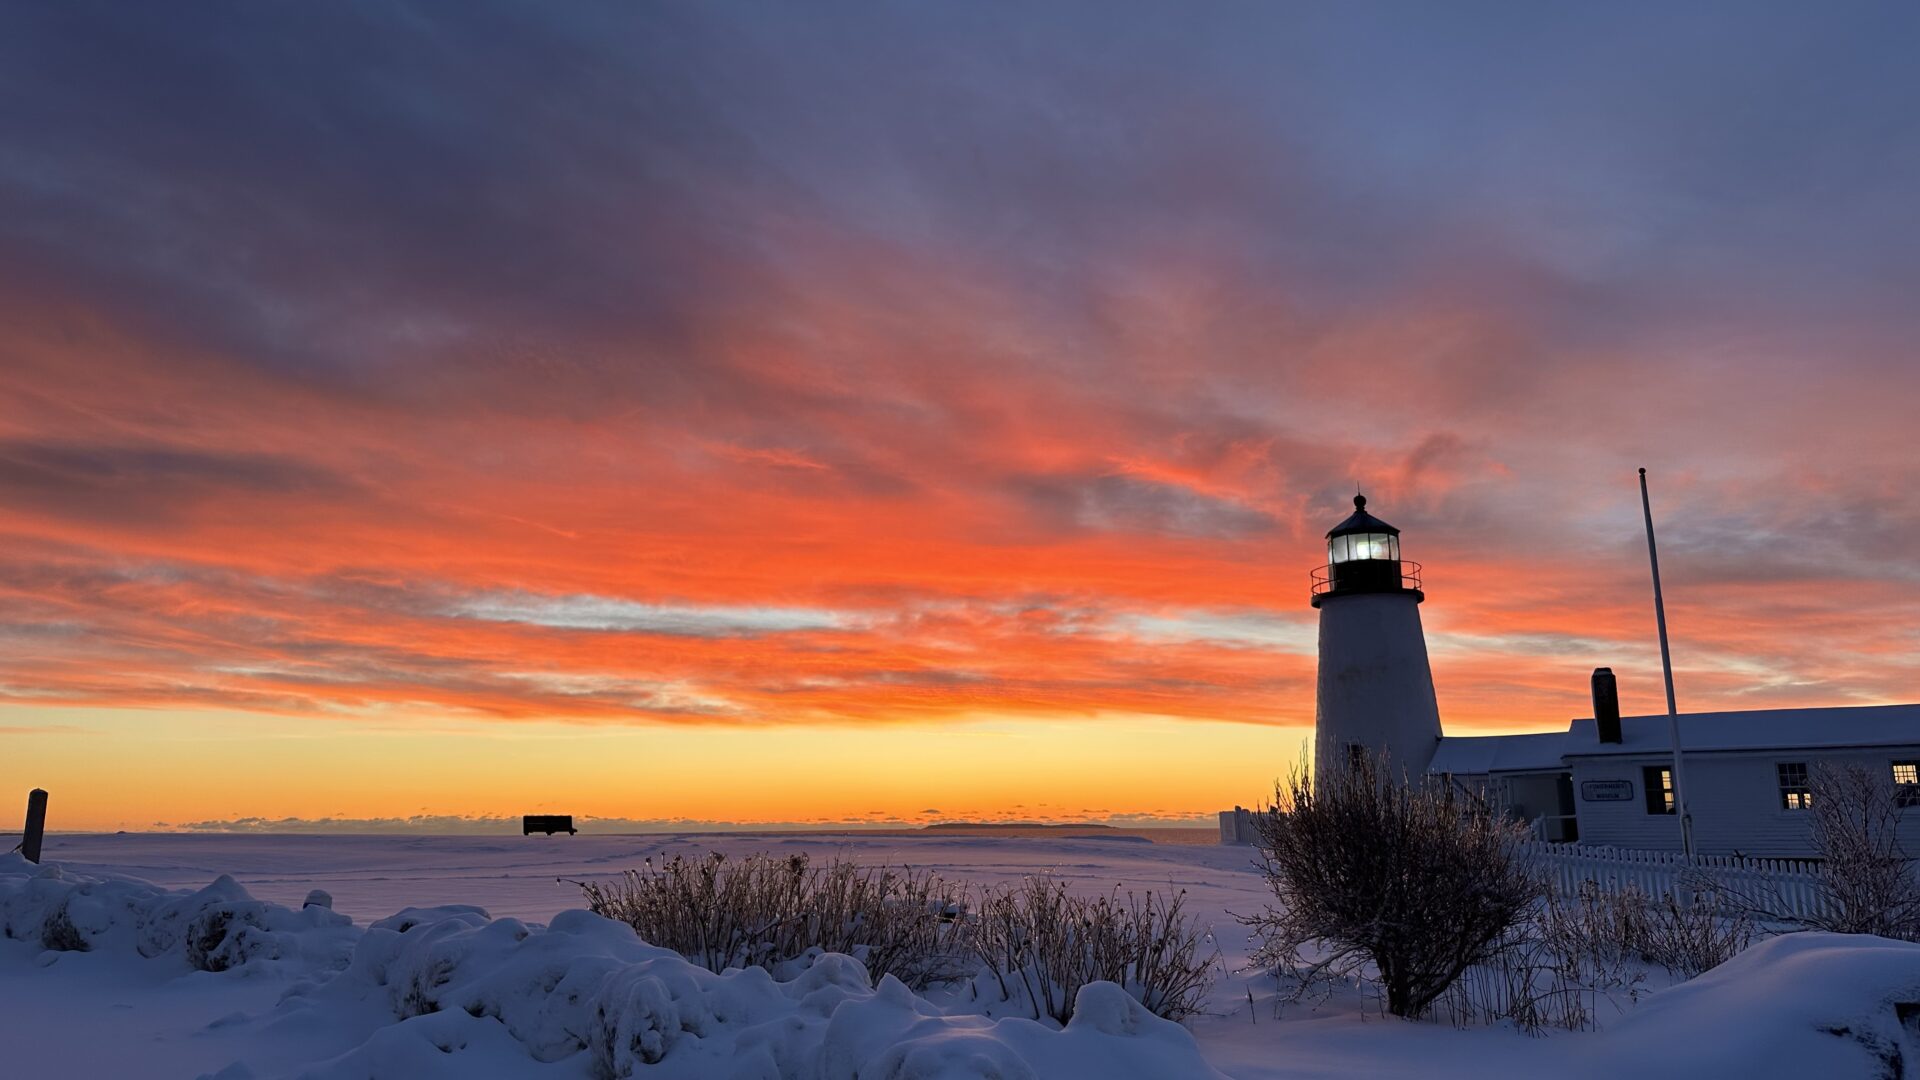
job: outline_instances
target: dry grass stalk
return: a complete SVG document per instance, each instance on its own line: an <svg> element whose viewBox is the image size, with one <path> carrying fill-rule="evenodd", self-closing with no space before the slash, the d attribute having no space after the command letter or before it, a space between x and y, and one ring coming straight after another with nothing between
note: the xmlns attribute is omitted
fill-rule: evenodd
<svg viewBox="0 0 1920 1080"><path fill-rule="evenodd" d="M1512 927L1488 958L1465 973L1434 1008L1458 1025L1508 1019L1529 1032L1545 1029L1590 1030L1598 1025L1602 1003L1636 1002L1644 984L1644 965L1657 965L1680 979L1692 978L1729 959L1752 942L1758 931L1751 917L1704 879L1654 898L1632 884L1617 889L1603 888L1589 879L1570 895L1549 889L1521 922Z"/></svg>
<svg viewBox="0 0 1920 1080"><path fill-rule="evenodd" d="M981 963L994 973L1004 998L1028 1002L1034 1018L1049 1017L1063 1024L1071 1018L1077 992L1087 983L1104 980L1119 984L1156 1015L1178 1021L1198 1010L1212 979L1219 954L1200 955L1201 945L1210 938L1183 914L1184 890L1165 900L1152 892L1087 898L1072 895L1063 882L1036 876L1017 885L985 891L971 927L973 948Z"/></svg>
<svg viewBox="0 0 1920 1080"><path fill-rule="evenodd" d="M806 856L753 855L735 861L717 853L702 859L672 858L606 883L580 882L591 911L630 924L645 941L677 951L712 971L751 966L774 968L814 950L845 953L863 960L874 980L890 974L916 990L961 975L963 890L931 873L864 866L838 859L816 868Z"/></svg>
<svg viewBox="0 0 1920 1080"><path fill-rule="evenodd" d="M606 883L580 882L591 911L630 924L645 941L675 950L712 971L757 965L772 970L815 951L840 952L863 959L875 981L889 973L915 990L964 977L980 962L993 972L1005 999L1029 1003L1033 1017L1067 1022L1080 987L1097 980L1115 981L1157 1015L1179 1021L1199 1008L1217 964L1217 953L1201 956L1202 944L1212 939L1183 912L1184 894L1080 898L1052 878L1032 878L1016 885L976 890L929 873L866 867L839 858L817 867L804 856L754 855L732 861L717 853L698 860L676 857Z"/></svg>

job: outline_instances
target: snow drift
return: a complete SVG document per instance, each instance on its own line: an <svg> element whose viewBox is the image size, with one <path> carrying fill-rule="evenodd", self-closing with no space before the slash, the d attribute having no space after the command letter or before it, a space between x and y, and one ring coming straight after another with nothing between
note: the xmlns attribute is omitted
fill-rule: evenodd
<svg viewBox="0 0 1920 1080"><path fill-rule="evenodd" d="M1598 1036L1606 1049L1601 1055L1642 1077L1855 1077L1893 1080L1920 1075L1920 944L1874 937L1806 931L1762 940L1715 969L1655 994Z"/></svg>
<svg viewBox="0 0 1920 1080"><path fill-rule="evenodd" d="M297 912L253 899L233 878L224 875L198 892L171 892L137 879L72 875L55 865L39 867L14 854L0 856L0 936L37 942L51 951L90 951L96 949L130 949L149 959L176 952L195 970L218 972L257 960L286 960L327 969L344 966L357 936L348 918L315 903Z"/></svg>
<svg viewBox="0 0 1920 1080"><path fill-rule="evenodd" d="M0 933L51 951L117 952L134 961L242 979L269 968L291 983L271 1010L226 1022L221 1033L239 1046L271 1046L284 1030L331 1026L349 1049L283 1069L242 1053L221 1080L283 1073L335 1080L372 1077L451 1078L520 1075L760 1080L911 1080L1216 1077L1185 1028L1154 1016L1114 983L1082 987L1074 1019L1062 1029L1018 1018L993 1019L971 1003L937 1004L889 976L872 986L863 963L838 953L813 954L784 982L755 967L713 973L639 940L629 926L582 911L564 911L545 926L490 915L474 906L410 909L361 929L318 902L297 911L256 900L228 876L192 893L168 891L135 879L78 875L11 857L0 859ZM250 1027L260 1039L239 1038Z"/></svg>
<svg viewBox="0 0 1920 1080"><path fill-rule="evenodd" d="M331 911L324 895L300 909L259 901L228 877L200 889L167 889L117 873L83 874L0 855L0 1075L375 1078L641 1078L939 1080L982 1078L1220 1078L1201 1055L1246 1080L1294 1076L1696 1078L1704 1076L1893 1078L1920 1075L1920 945L1809 932L1764 941L1702 977L1652 994L1602 1032L1533 1038L1496 1028L1455 1031L1430 1023L1362 1021L1350 1012L1251 1015L1240 986L1215 995L1214 1012L1192 1022L1200 1037L1151 1015L1110 982L1086 986L1066 1027L1012 1018L981 981L919 996L890 978L873 985L861 963L840 954L810 954L776 979L756 968L714 974L638 939L626 925L571 910L542 923L492 917L480 907L408 908L368 926ZM439 895L473 895L491 878L473 877ZM386 884L388 903L422 885L418 879ZM148 864L188 865L184 856L144 856ZM477 864L462 847L462 873Z"/></svg>

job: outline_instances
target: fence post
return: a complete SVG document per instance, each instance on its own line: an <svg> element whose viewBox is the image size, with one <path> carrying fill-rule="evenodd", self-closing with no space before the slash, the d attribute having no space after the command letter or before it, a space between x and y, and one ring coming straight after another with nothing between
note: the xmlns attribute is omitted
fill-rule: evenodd
<svg viewBox="0 0 1920 1080"><path fill-rule="evenodd" d="M40 861L48 796L46 790L35 788L29 794L24 827L24 834L21 847L22 853L28 861L36 863Z"/></svg>

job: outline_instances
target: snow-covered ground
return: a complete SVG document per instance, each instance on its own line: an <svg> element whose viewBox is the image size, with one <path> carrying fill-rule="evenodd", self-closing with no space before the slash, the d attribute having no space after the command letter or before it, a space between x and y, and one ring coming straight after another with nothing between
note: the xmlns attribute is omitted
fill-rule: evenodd
<svg viewBox="0 0 1920 1080"><path fill-rule="evenodd" d="M1920 963L1920 946L1812 934L1773 940L1695 981L1650 995L1600 1032L1533 1037L1500 1027L1467 1030L1381 1019L1358 994L1313 1007L1277 1004L1272 982L1244 969L1249 943L1231 913L1256 911L1268 895L1245 849L1150 844L1133 838L751 836L373 837L126 834L51 837L44 857L57 879L13 856L0 859L0 917L17 935L62 903L90 952L46 952L37 940L0 939L0 1076L593 1077L597 1066L644 1077L840 1078L1083 1077L1500 1077L1907 1076L1920 1066L1920 1003ZM826 960L792 983L776 984L754 971L715 976L638 941L623 927L578 913L577 879L613 876L645 858L710 850L800 852L931 869L981 883L1047 872L1087 891L1186 889L1190 909L1213 927L1226 967L1205 1014L1182 1028L1159 1021L1097 985L1065 1032L912 997L896 984L870 988L860 965ZM185 950L202 946L193 929L236 912L255 927L224 939L228 971L192 971ZM312 889L331 893L333 910L301 908Z"/></svg>

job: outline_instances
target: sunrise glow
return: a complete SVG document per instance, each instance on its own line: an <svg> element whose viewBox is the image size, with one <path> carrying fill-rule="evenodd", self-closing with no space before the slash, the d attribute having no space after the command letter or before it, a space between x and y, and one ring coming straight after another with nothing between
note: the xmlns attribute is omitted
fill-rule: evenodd
<svg viewBox="0 0 1920 1080"><path fill-rule="evenodd" d="M1082 50L1000 48L993 21L886 8L856 22L789 11L738 25L699 7L649 25L644 7L522 24L511 10L441 29L314 7L208 29L155 11L125 11L177 59L97 33L8 50L0 85L39 119L8 118L0 193L0 791L55 790L58 829L181 828L260 820L489 819L549 808L630 823L922 823L933 819L1182 821L1263 797L1312 732L1315 628L1308 578L1355 489L1364 489L1425 569L1424 619L1442 717L1459 734L1554 728L1585 712L1588 672L1610 664L1629 713L1664 709L1634 468L1652 470L1680 702L1690 710L1912 700L1920 669L1912 162L1876 173L1848 167L1875 137L1817 120L1894 106L1843 68L1795 81L1798 41L1761 34L1629 68L1554 36L1523 51L1560 75L1531 96L1472 92L1520 78L1521 53L1431 11L1430 62L1475 75L1433 94L1355 18L1300 27L1300 63L1228 47L1194 63L1184 18L1137 19ZM1607 121L1619 95L1661 104L1628 130ZM1822 129L1826 166L1807 164L1796 124ZM1726 78L1752 99L1728 131ZM1080 32L1030 25L1029 44Z"/></svg>

